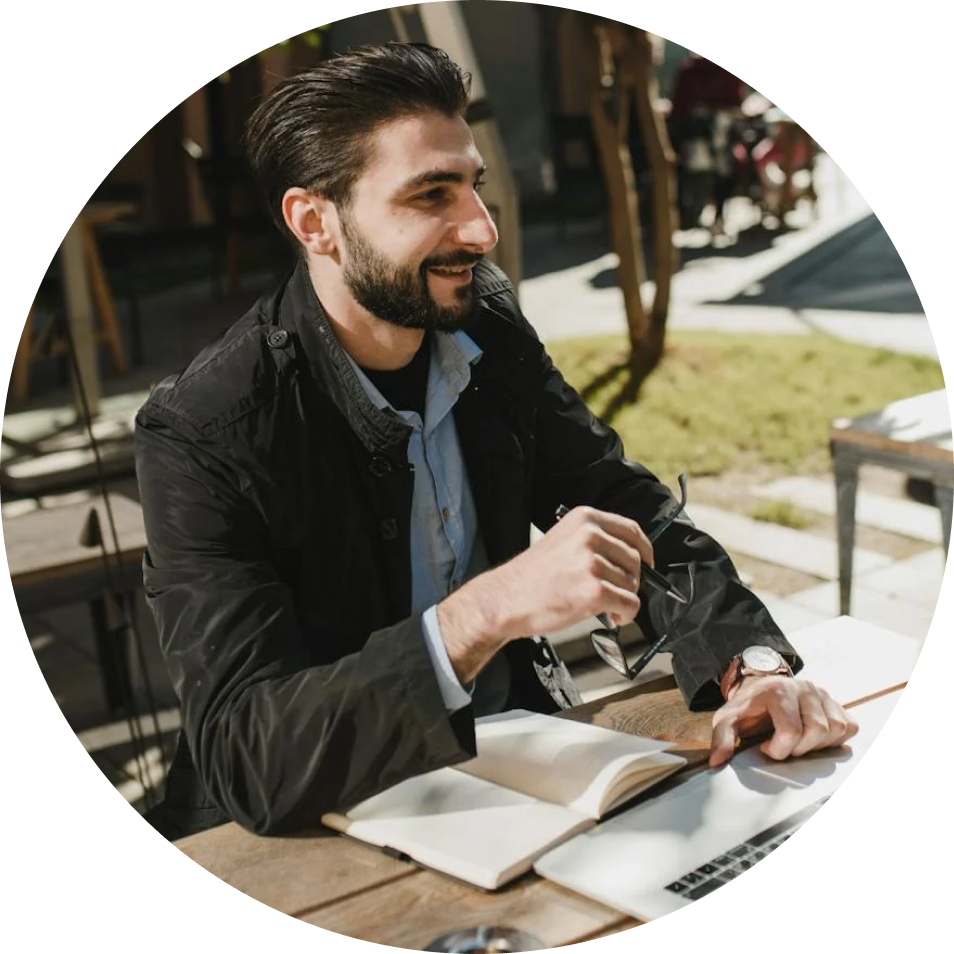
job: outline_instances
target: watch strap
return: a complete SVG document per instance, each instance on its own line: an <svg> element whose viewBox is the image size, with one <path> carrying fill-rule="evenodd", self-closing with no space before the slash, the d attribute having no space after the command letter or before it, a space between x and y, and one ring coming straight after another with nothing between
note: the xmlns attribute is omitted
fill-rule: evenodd
<svg viewBox="0 0 954 954"><path fill-rule="evenodd" d="M745 670L741 653L733 657L721 678L719 684L720 691L724 700L728 701L729 692L747 675L761 676L778 675L793 676L794 674L788 662L779 654L782 661L779 668L771 672L759 672L751 670Z"/></svg>
<svg viewBox="0 0 954 954"><path fill-rule="evenodd" d="M727 701L730 690L734 688L741 679L741 674L740 674L742 663L741 655L735 655L722 675L719 685L722 698Z"/></svg>

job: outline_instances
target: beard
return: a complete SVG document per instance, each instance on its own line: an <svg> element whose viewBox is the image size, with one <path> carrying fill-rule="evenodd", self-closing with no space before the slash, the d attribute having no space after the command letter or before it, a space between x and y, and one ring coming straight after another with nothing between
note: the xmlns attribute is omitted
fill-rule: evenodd
<svg viewBox="0 0 954 954"><path fill-rule="evenodd" d="M342 274L345 285L359 304L380 319L399 327L450 332L462 329L473 315L476 307L472 283L455 290L455 304L443 307L433 298L428 287L427 272L429 268L467 266L475 264L484 256L462 251L427 259L417 268L392 262L362 234L346 214L340 214L340 220L344 237L347 243L347 257Z"/></svg>

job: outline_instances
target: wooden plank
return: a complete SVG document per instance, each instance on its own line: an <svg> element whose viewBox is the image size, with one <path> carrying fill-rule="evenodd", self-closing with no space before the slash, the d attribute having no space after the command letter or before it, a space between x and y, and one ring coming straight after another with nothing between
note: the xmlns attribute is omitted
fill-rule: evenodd
<svg viewBox="0 0 954 954"><path fill-rule="evenodd" d="M3 520L3 531L11 577L15 589L39 584L66 576L92 572L103 565L100 547L85 547L79 541L91 507L97 509L108 552L113 553L114 547L105 505L101 497L94 500L47 509L39 509L23 515ZM109 498L124 563L138 562L146 546L146 540L141 508L136 501L110 493Z"/></svg>
<svg viewBox="0 0 954 954"><path fill-rule="evenodd" d="M672 743L667 751L685 758L687 765L630 803L626 807L675 788L684 781L688 774L705 769L711 751L712 711L692 712L688 710L673 676L667 675L596 700L562 713L557 716L587 722L631 734L652 737ZM745 747L761 739L740 740L740 746Z"/></svg>
<svg viewBox="0 0 954 954"><path fill-rule="evenodd" d="M416 874L419 869L325 829L294 837L260 837L246 831L236 824L230 823L174 842L177 848L212 874L256 900L284 913L295 915L322 905L341 900L372 887L391 885L395 880Z"/></svg>
<svg viewBox="0 0 954 954"><path fill-rule="evenodd" d="M630 922L629 918L608 907L530 875L500 892L482 892L432 872L421 872L414 876L371 890L300 916L303 920L334 932L370 942L420 950L439 937L458 930L478 926L504 926L528 932L538 938L548 947L570 944Z"/></svg>
<svg viewBox="0 0 954 954"><path fill-rule="evenodd" d="M874 412L851 419L841 418L831 423L830 438L833 443L843 443L953 464L951 424L945 389L941 389L892 403Z"/></svg>
<svg viewBox="0 0 954 954"><path fill-rule="evenodd" d="M585 941L597 940L601 938L612 936L631 929L631 928L641 926L642 922L626 917L619 924L590 936L582 937L570 943L581 943Z"/></svg>
<svg viewBox="0 0 954 954"><path fill-rule="evenodd" d="M673 676L664 676L596 700L559 714L559 717L596 724L619 731L673 742L686 751L707 750L711 740L711 726L712 712L693 712L688 710Z"/></svg>
<svg viewBox="0 0 954 954"><path fill-rule="evenodd" d="M832 429L830 439L833 444L847 444L861 448L898 454L909 458L951 465L954 461L954 454L952 454L950 437L940 443L917 443L894 440L884 435L858 431Z"/></svg>

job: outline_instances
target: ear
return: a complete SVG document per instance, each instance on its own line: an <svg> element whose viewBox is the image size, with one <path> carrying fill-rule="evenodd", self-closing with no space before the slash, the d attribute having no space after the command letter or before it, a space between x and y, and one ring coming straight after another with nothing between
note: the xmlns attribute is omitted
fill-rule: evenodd
<svg viewBox="0 0 954 954"><path fill-rule="evenodd" d="M337 212L333 203L323 196L310 193L299 187L294 187L287 190L283 197L281 206L283 218L288 228L305 250L318 255L333 255L337 252L339 233Z"/></svg>

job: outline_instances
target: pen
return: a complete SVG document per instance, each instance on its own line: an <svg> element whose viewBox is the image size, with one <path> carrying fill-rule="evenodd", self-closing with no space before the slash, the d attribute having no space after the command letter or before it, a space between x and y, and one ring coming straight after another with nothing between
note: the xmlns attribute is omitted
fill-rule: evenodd
<svg viewBox="0 0 954 954"><path fill-rule="evenodd" d="M634 680L659 652L668 638L670 634L667 632L657 639L642 655L630 669L629 678Z"/></svg>
<svg viewBox="0 0 954 954"><path fill-rule="evenodd" d="M640 572L640 584L644 583L651 588L655 589L681 604L688 604L687 598L663 576L650 566L642 565ZM556 508L556 520L560 520L569 512L569 508L561 504ZM602 617L598 617L603 625L611 628Z"/></svg>

